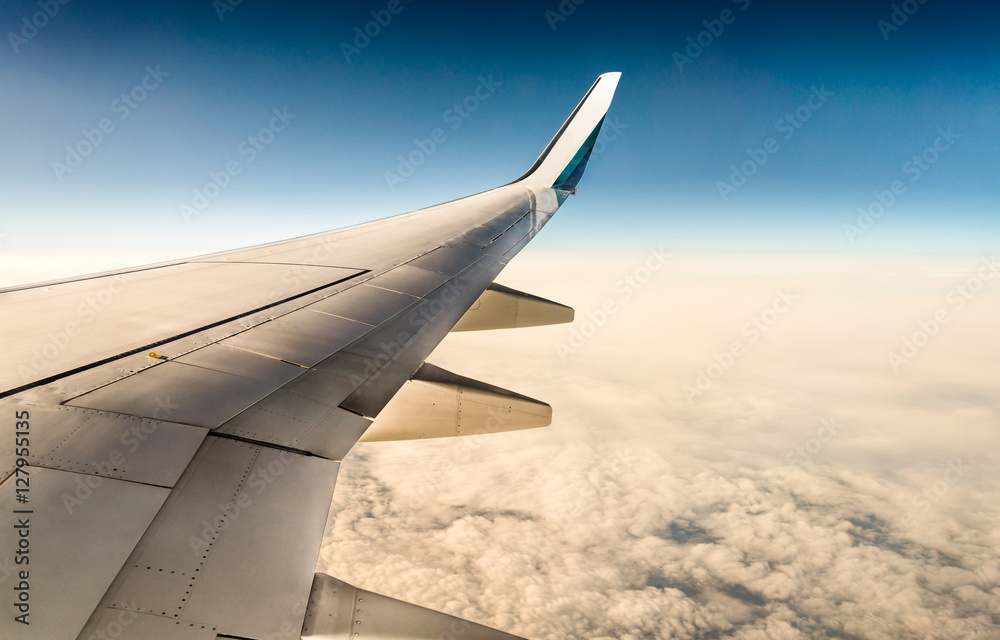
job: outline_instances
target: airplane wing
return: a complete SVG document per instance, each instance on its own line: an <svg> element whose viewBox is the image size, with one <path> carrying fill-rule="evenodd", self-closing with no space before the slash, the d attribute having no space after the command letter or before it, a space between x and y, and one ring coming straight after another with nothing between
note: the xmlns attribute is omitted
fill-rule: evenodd
<svg viewBox="0 0 1000 640"><path fill-rule="evenodd" d="M0 638L52 640L95 639L178 640L308 638L507 638L511 635L353 587L315 570L340 463L356 442L456 436L546 426L552 409L542 402L443 370L425 361L448 332L542 325L572 320L572 309L492 283L503 268L535 235L578 186L621 74L601 75L530 170L511 184L457 201L342 230L196 258L0 291L0 434L0 603Z"/></svg>

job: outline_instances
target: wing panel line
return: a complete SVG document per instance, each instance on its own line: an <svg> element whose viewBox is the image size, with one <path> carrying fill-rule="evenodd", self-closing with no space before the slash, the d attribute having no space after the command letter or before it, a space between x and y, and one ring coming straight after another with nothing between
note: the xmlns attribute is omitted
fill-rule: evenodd
<svg viewBox="0 0 1000 640"><path fill-rule="evenodd" d="M170 342L188 337L199 333L304 297L368 274L370 270L364 270L336 281L242 313L175 335L73 369L6 391L0 392L0 399L18 394L31 389L44 386L64 378L108 364L121 358L128 357Z"/></svg>

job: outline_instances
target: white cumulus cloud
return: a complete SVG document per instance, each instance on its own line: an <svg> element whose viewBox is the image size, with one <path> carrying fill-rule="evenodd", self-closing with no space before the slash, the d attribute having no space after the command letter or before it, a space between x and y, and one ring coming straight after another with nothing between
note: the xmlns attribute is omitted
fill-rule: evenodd
<svg viewBox="0 0 1000 640"><path fill-rule="evenodd" d="M642 275L645 255L528 253L514 261L499 281L576 307L574 325L449 336L430 360L448 369L548 401L556 412L551 428L478 438L359 445L343 465L319 569L362 587L539 640L563 638L916 639L1000 639L1000 510L998 504L1000 432L1000 345L995 334L1000 313L1000 280L989 282L960 310L949 303L948 294L980 268L977 258L677 255L641 283L623 284L625 276ZM950 318L896 373L887 357L942 307ZM698 376L729 350L733 361L712 370L707 390L697 387ZM795 299L774 307L781 290ZM703 391L691 403L684 385ZM615 311L598 314L610 300Z"/></svg>

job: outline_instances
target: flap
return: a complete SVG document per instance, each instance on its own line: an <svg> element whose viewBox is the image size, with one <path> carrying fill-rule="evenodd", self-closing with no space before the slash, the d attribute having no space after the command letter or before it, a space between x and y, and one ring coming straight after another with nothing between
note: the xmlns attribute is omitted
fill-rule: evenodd
<svg viewBox="0 0 1000 640"><path fill-rule="evenodd" d="M390 640L438 640L442 638L461 638L465 640L519 640L519 637L426 608L356 588L325 574L317 573L314 578L313 586L302 632L302 639L345 640L356 637Z"/></svg>
<svg viewBox="0 0 1000 640"><path fill-rule="evenodd" d="M453 328L452 332L486 330L529 327L568 323L574 320L575 312L572 308L555 302L494 283L486 290Z"/></svg>
<svg viewBox="0 0 1000 640"><path fill-rule="evenodd" d="M382 411L362 438L363 442L406 440L486 434L544 427L551 423L552 409L548 404L495 386L460 376L430 364L426 363L403 387Z"/></svg>

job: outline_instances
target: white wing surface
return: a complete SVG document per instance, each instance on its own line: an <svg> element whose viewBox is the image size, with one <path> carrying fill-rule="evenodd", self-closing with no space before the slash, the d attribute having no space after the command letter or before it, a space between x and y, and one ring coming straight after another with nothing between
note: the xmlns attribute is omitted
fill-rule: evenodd
<svg viewBox="0 0 1000 640"><path fill-rule="evenodd" d="M528 173L512 184L456 201L356 227L204 257L0 291L0 420L5 426L0 448L0 583L4 584L0 638L55 640L119 638L140 640L318 638L509 638L513 636L352 587L315 570L340 462L359 439L380 440L452 436L547 426L552 412L546 404L424 364L448 331L530 326L572 320L572 309L492 283L510 259L534 237L578 185L620 77L616 72L600 77Z"/></svg>

